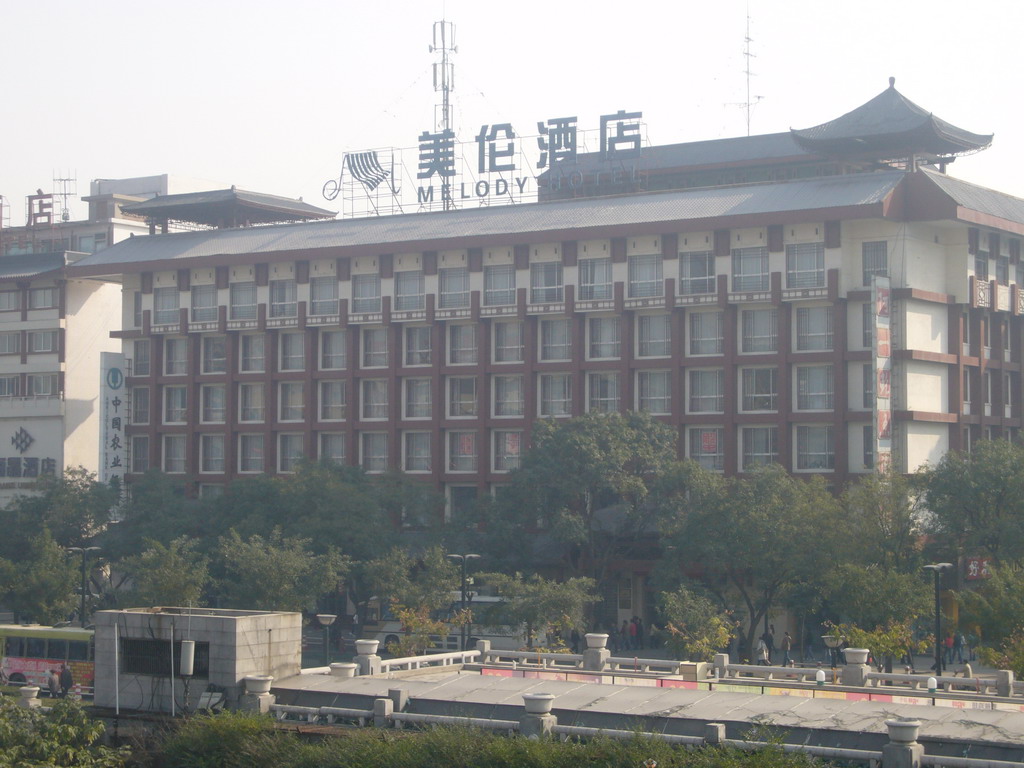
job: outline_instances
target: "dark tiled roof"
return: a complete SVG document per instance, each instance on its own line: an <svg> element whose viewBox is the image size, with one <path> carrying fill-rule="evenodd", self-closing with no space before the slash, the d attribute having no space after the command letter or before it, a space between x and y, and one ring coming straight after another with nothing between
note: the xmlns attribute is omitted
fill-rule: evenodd
<svg viewBox="0 0 1024 768"><path fill-rule="evenodd" d="M936 172L924 170L926 177L936 185L959 205L965 208L1024 225L1024 199L1016 197Z"/></svg>
<svg viewBox="0 0 1024 768"><path fill-rule="evenodd" d="M292 251L378 247L384 252L398 252L404 245L459 240L473 246L495 236L544 237L546 233L592 230L594 238L615 227L718 219L727 217L862 206L884 202L906 174L890 171L777 183L745 185L543 203L272 226L133 237L82 259L71 270L85 274L107 274L121 271L124 266L171 260L201 259L230 254L275 254Z"/></svg>
<svg viewBox="0 0 1024 768"><path fill-rule="evenodd" d="M237 189L233 187L229 189L205 191L155 197L145 201L123 206L122 210L127 213L158 220L173 219L211 225L216 225L227 216L242 217L252 221L265 222L333 218L337 213L313 206L300 200Z"/></svg>
<svg viewBox="0 0 1024 768"><path fill-rule="evenodd" d="M989 146L993 137L969 132L940 119L912 102L896 90L892 78L889 88L864 104L838 118L807 129L795 129L791 131L797 142L809 151L825 154L875 154L881 157L917 153L929 153L937 155L950 155L979 150Z"/></svg>
<svg viewBox="0 0 1024 768"><path fill-rule="evenodd" d="M62 252L9 255L0 256L0 279L24 279L33 277L63 268L67 264L65 254L62 250Z"/></svg>

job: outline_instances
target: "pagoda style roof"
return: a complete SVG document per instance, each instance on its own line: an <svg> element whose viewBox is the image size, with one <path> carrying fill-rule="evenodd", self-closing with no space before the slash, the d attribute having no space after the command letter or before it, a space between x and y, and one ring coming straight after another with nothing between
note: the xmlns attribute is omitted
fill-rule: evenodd
<svg viewBox="0 0 1024 768"><path fill-rule="evenodd" d="M964 154L988 148L994 136L971 133L940 119L912 102L894 88L895 78L890 78L889 88L859 107L833 120L805 129L791 129L791 133L798 144L806 150L824 155L848 157L873 157L879 159L889 159L930 155L936 157Z"/></svg>
<svg viewBox="0 0 1024 768"><path fill-rule="evenodd" d="M179 221L219 228L334 218L335 212L316 207L299 200L242 190L233 186L228 189L159 196L142 202L121 206L125 213L140 216L155 222Z"/></svg>

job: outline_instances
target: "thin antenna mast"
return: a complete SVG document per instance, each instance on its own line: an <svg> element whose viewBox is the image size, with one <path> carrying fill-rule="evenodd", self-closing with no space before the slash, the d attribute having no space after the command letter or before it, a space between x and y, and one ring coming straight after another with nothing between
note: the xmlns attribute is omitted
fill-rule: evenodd
<svg viewBox="0 0 1024 768"><path fill-rule="evenodd" d="M440 62L434 62L433 69L434 90L442 94L439 115L435 106L435 130L447 135L453 130L450 98L450 94L454 87L454 65L449 59L449 54L459 52L455 42L455 28L453 23L443 20L433 23L433 43L429 48L430 52L441 54ZM443 204L446 211L454 208L454 203L450 196L444 195Z"/></svg>
<svg viewBox="0 0 1024 768"><path fill-rule="evenodd" d="M77 193L76 186L78 181L73 177L66 177L62 178L53 178L53 184L55 195L61 199L61 206L60 219L63 223L70 221L71 217L69 205L69 198Z"/></svg>
<svg viewBox="0 0 1024 768"><path fill-rule="evenodd" d="M751 108L757 103L751 101L751 78L753 74L751 70L751 59L756 56L751 52L751 44L753 41L750 35L750 25L749 2L747 6L745 35L744 40L744 47L745 67L744 71L746 84L746 100L743 105L746 112L746 122L747 136L751 136ZM761 96L755 96L756 100L760 102Z"/></svg>

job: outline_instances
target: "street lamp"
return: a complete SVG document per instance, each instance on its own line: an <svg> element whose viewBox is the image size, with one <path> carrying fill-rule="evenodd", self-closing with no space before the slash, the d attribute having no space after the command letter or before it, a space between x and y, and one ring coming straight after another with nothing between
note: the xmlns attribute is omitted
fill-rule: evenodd
<svg viewBox="0 0 1024 768"><path fill-rule="evenodd" d="M324 666L329 666L330 662L330 632L329 627L336 620L336 615L332 614L316 614L317 619L323 629Z"/></svg>
<svg viewBox="0 0 1024 768"><path fill-rule="evenodd" d="M953 564L949 563L937 563L923 566L924 570L933 572L934 576L935 606L935 664L934 669L937 676L941 676L943 669L943 662L941 628L941 605L940 598L941 576L942 571L953 568Z"/></svg>
<svg viewBox="0 0 1024 768"><path fill-rule="evenodd" d="M99 551L101 547L93 546L88 547L68 547L67 551L75 553L79 553L82 555L81 578L80 625L83 629L86 625L85 607L87 590L86 567L86 563L89 552Z"/></svg>
<svg viewBox="0 0 1024 768"><path fill-rule="evenodd" d="M479 554L468 553L466 554L449 554L448 557L460 563L461 579L461 610L464 614L467 606L467 560L482 558ZM460 632L460 649L465 651L467 642L467 625L463 623Z"/></svg>

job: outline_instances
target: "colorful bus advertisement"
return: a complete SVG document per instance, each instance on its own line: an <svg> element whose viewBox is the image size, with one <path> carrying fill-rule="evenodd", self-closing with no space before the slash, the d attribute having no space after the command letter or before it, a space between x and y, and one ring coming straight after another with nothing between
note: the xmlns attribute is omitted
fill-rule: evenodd
<svg viewBox="0 0 1024 768"><path fill-rule="evenodd" d="M59 675L63 664L71 670L73 680L72 693L79 695L91 695L93 691L95 669L94 658L94 630L69 627L49 627L38 625L7 625L0 625L0 669L6 682L16 685L38 685L43 692L48 691L47 674L51 669Z"/></svg>

